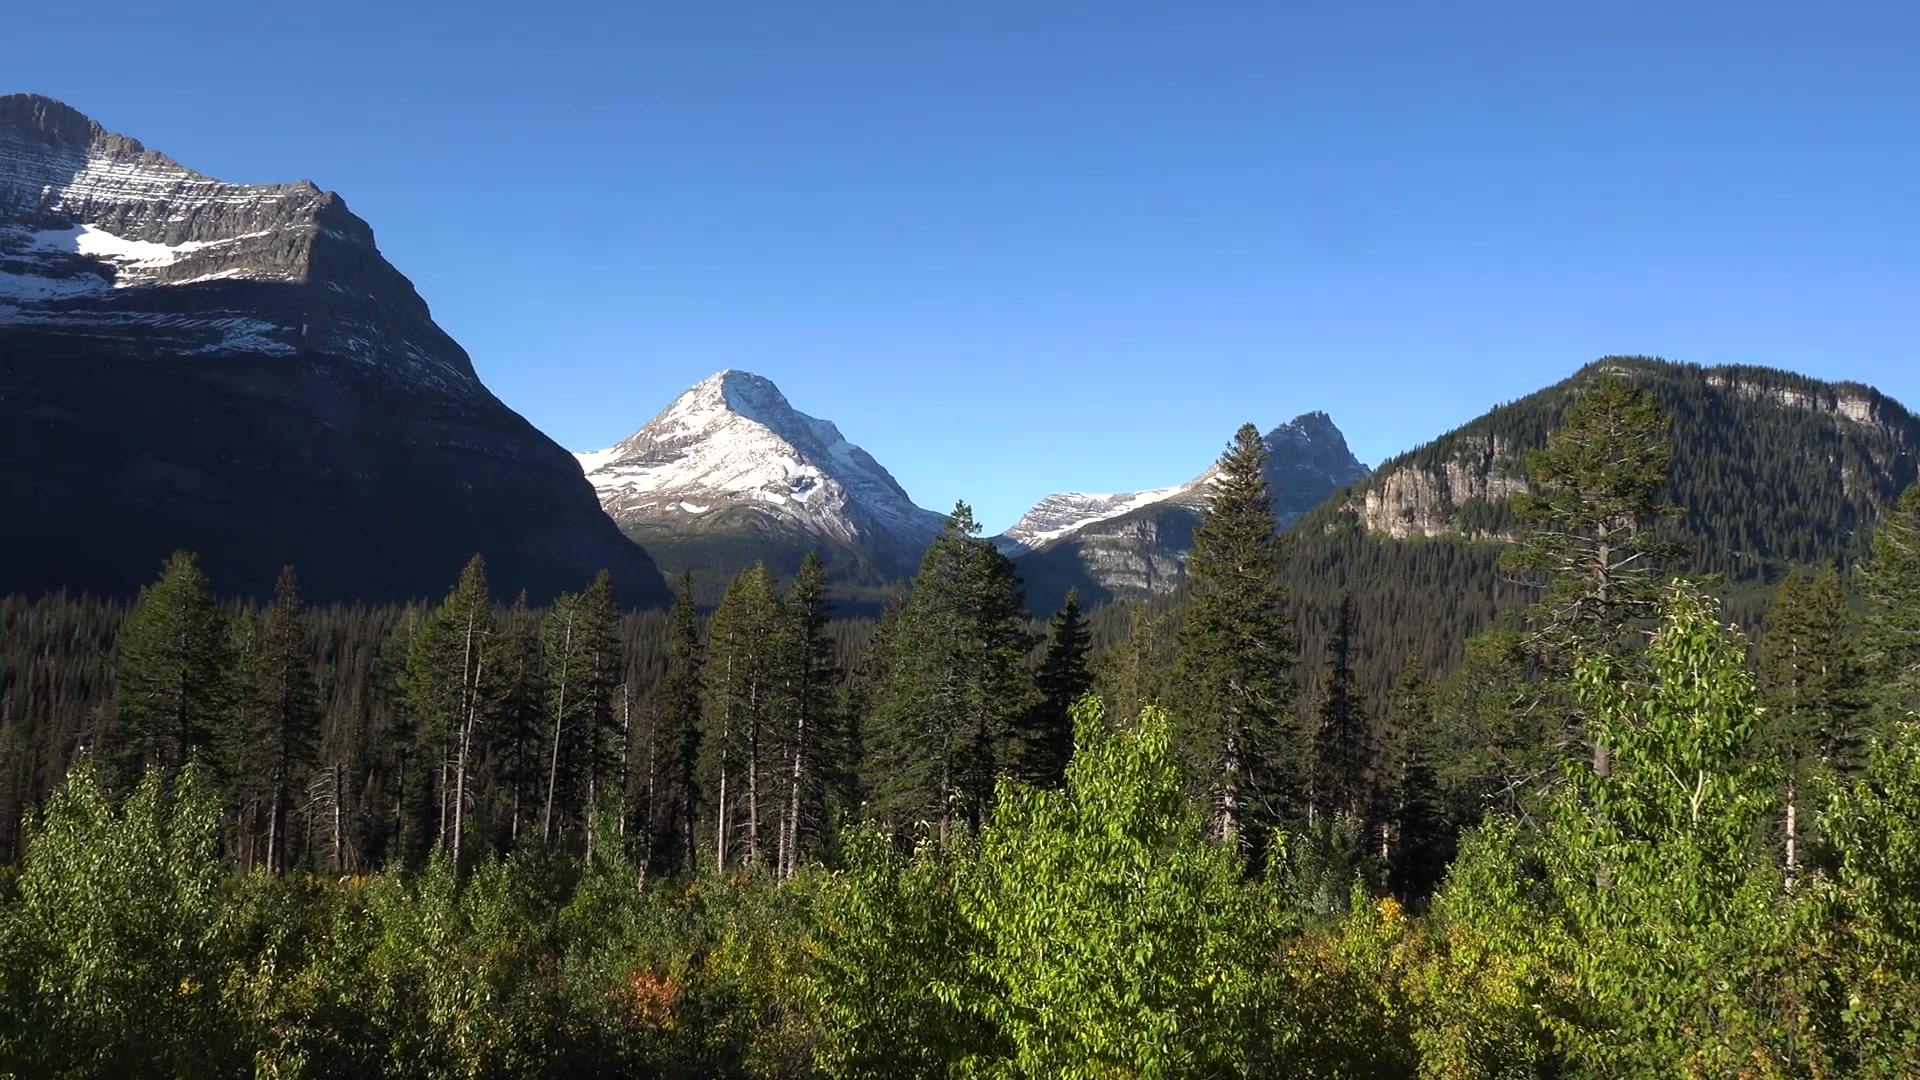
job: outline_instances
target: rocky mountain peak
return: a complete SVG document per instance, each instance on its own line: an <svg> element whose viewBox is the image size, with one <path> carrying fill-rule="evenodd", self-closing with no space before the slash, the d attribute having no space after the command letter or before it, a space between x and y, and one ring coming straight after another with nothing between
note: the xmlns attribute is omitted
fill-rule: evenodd
<svg viewBox="0 0 1920 1080"><path fill-rule="evenodd" d="M917 561L927 539L939 530L944 518L915 505L893 476L864 450L848 441L834 423L799 412L772 381L751 372L725 369L691 386L636 432L611 448L575 455L610 516L651 548L671 552L675 541L689 534L769 529L843 548L851 561L880 561L891 574Z"/></svg>
<svg viewBox="0 0 1920 1080"><path fill-rule="evenodd" d="M78 110L48 97L20 94L0 97L0 324L39 333L114 339L136 331L155 355L226 353L323 357L355 363L455 399L485 394L464 351L433 323L425 301L379 253L370 226L347 210L344 201L306 181L283 184L229 184L194 171L128 137L113 134Z"/></svg>

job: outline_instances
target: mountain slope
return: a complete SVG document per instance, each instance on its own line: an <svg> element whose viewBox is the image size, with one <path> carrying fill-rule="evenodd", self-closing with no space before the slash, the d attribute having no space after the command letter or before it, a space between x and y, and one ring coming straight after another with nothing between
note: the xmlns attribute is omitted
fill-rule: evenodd
<svg viewBox="0 0 1920 1080"><path fill-rule="evenodd" d="M916 506L888 471L863 450L847 441L834 424L796 411L771 381L748 372L729 370L711 376L681 394L650 422L612 448L575 454L606 511L630 536L645 544L671 574L690 568L709 588L758 560L780 575L792 574L808 550L817 550L839 583L875 585L911 575L945 517Z"/></svg>
<svg viewBox="0 0 1920 1080"><path fill-rule="evenodd" d="M1695 551L1679 569L1724 575L1728 617L1753 627L1762 612L1767 590L1790 568L1856 558L1872 524L1915 477L1920 458L1920 421L1895 400L1858 384L1830 383L1767 368L1707 367L1636 357L1610 357L1528 397L1503 405L1413 451L1400 455L1302 518L1290 533L1289 582L1301 612L1302 656L1317 656L1328 616L1342 591L1354 593L1366 644L1361 652L1377 689L1384 689L1411 652L1442 671L1456 662L1464 639L1531 597L1497 573L1503 542L1516 528L1508 496L1522 487L1525 451L1541 446L1580 391L1605 372L1622 373L1647 390L1672 423L1673 455L1666 495L1687 511L1674 532Z"/></svg>
<svg viewBox="0 0 1920 1080"><path fill-rule="evenodd" d="M494 398L407 280L379 254L370 228L337 197L310 184L233 185L202 176L46 97L0 96L0 496L10 527L0 531L0 593L65 588L125 595L153 576L170 549L196 549L218 590L254 594L268 590L281 563L295 563L313 599L386 600L442 594L473 552L487 556L492 581L504 595L525 587L536 600L583 586L600 568L611 570L625 602L656 603L665 589L648 556L607 522L567 453Z"/></svg>
<svg viewBox="0 0 1920 1080"><path fill-rule="evenodd" d="M1062 602L1068 587L1078 588L1088 601L1167 593L1183 582L1185 558L1217 469L1213 465L1186 484L1123 496L1049 496L1003 537L1003 547L1013 549L1035 610L1049 610ZM1352 455L1341 432L1323 411L1304 414L1264 435L1269 455L1267 475L1274 494L1275 519L1284 528L1340 488L1369 475L1369 469Z"/></svg>

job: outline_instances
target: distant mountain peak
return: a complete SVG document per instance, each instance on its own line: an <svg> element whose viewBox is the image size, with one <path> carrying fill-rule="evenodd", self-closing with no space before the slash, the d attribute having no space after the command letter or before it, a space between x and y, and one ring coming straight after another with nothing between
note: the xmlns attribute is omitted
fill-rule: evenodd
<svg viewBox="0 0 1920 1080"><path fill-rule="evenodd" d="M942 526L942 516L916 506L895 478L866 451L848 441L834 423L798 411L771 380L751 372L730 368L707 377L680 394L644 426L611 448L575 454L606 510L631 535L670 555L675 541L693 534L770 529L791 537L796 545L812 541L838 549L848 561L874 563L895 574L916 564L926 541Z"/></svg>
<svg viewBox="0 0 1920 1080"><path fill-rule="evenodd" d="M1282 524L1290 522L1322 496L1369 473L1366 467L1351 455L1342 432L1324 410L1303 413L1262 436L1269 453L1269 474ZM1015 553L1040 549L1098 524L1118 519L1161 503L1196 507L1205 501L1208 488L1218 474L1217 461L1185 484L1121 494L1056 493L1042 499L996 541L1004 551Z"/></svg>

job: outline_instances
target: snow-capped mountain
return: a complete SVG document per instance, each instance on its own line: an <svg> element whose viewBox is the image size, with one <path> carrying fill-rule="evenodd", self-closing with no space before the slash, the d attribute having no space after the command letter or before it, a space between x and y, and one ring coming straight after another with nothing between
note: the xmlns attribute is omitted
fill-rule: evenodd
<svg viewBox="0 0 1920 1080"><path fill-rule="evenodd" d="M406 278L380 255L369 225L312 183L237 185L206 177L48 97L0 95L0 498L12 524L0 534L0 592L62 587L121 593L151 577L171 549L193 548L222 591L269 590L281 564L295 563L311 596L380 599L439 595L475 551L486 555L496 585L540 595L581 587L605 567L630 601L660 600L664 588L647 556L608 524L566 453L493 397Z"/></svg>
<svg viewBox="0 0 1920 1080"><path fill-rule="evenodd" d="M1051 494L997 540L1003 549L1016 558L1036 611L1058 603L1068 587L1079 587L1085 597L1169 592L1183 579L1185 559L1209 489L1218 471L1217 462L1185 484L1122 495ZM1305 413L1264 435L1268 456L1267 475L1273 494L1276 520L1282 529L1340 488L1369 476L1370 470L1351 454L1343 435L1324 412Z"/></svg>
<svg viewBox="0 0 1920 1080"><path fill-rule="evenodd" d="M1037 549L1086 527L1174 497L1186 491L1187 484L1139 492L1118 494L1057 493L1046 496L996 540L1001 549L1011 554Z"/></svg>
<svg viewBox="0 0 1920 1080"><path fill-rule="evenodd" d="M611 448L575 454L608 515L648 548L670 573L689 567L708 574L731 573L759 558L778 573L790 573L811 548L844 576L875 581L912 574L928 542L942 527L945 516L918 507L890 474L863 449L847 441L834 424L796 411L772 381L748 372L727 369L695 384L634 434Z"/></svg>

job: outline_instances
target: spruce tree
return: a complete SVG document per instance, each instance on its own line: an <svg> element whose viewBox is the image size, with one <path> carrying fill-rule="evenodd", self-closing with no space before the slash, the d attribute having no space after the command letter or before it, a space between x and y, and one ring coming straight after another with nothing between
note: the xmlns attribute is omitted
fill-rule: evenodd
<svg viewBox="0 0 1920 1080"><path fill-rule="evenodd" d="M649 700L645 777L642 786L647 819L647 856L649 871L670 874L697 866L696 834L700 798L696 773L702 717L703 658L690 572L682 573L669 616L665 672Z"/></svg>
<svg viewBox="0 0 1920 1080"><path fill-rule="evenodd" d="M970 507L960 501L923 558L908 601L888 635L885 677L865 736L875 813L902 835L923 822L936 828L938 843L947 844L961 826L977 828L987 808L995 775L1010 763L1020 720L1030 705L1033 690L1025 660L1031 649L1022 587L1010 560L979 533Z"/></svg>
<svg viewBox="0 0 1920 1080"><path fill-rule="evenodd" d="M1356 683L1353 665L1354 633L1354 607L1351 594L1342 594L1327 643L1315 726L1312 812L1316 809L1355 820L1362 819L1371 803L1367 785L1373 764L1372 725Z"/></svg>
<svg viewBox="0 0 1920 1080"><path fill-rule="evenodd" d="M458 582L443 603L425 620L410 646L405 676L406 705L413 717L421 782L432 794L436 817L434 843L452 856L457 870L465 846L467 814L479 737L490 734L482 728L493 709L488 697L488 665L496 626L482 559L477 555L465 566Z"/></svg>
<svg viewBox="0 0 1920 1080"><path fill-rule="evenodd" d="M1550 693L1559 693L1575 659L1586 652L1621 659L1634 653L1630 630L1657 618L1664 587L1663 564L1681 554L1681 548L1661 536L1660 523L1681 516L1681 509L1662 496L1672 454L1667 422L1648 395L1622 376L1608 374L1583 391L1542 448L1527 454L1528 490L1512 496L1520 537L1502 560L1505 568L1542 586L1545 591L1529 612L1528 649L1544 664ZM1593 770L1604 777L1609 770L1607 748L1589 737Z"/></svg>
<svg viewBox="0 0 1920 1080"><path fill-rule="evenodd" d="M770 573L758 562L731 581L710 624L700 744L701 787L713 816L711 842L717 868L723 869L738 859L755 868L763 864L768 849L762 827L777 820L779 722L785 715L787 686L782 666L786 659L783 604Z"/></svg>
<svg viewBox="0 0 1920 1080"><path fill-rule="evenodd" d="M143 589L116 642L114 671L116 683L114 716L121 744L104 750L123 763L116 780L129 787L140 764L176 770L201 751L209 749L229 712L231 698L230 665L225 621L192 554L178 551L168 559L157 582Z"/></svg>
<svg viewBox="0 0 1920 1080"><path fill-rule="evenodd" d="M1072 706L1094 685L1088 662L1090 633L1081 610L1077 588L1068 591L1063 607L1050 622L1048 647L1036 677L1038 699L1027 723L1020 774L1022 779L1039 786L1057 788L1064 784L1066 769L1074 749Z"/></svg>
<svg viewBox="0 0 1920 1080"><path fill-rule="evenodd" d="M1760 644L1759 682L1762 708L1757 747L1779 759L1784 783L1783 819L1776 823L1789 888L1799 873L1804 830L1800 809L1818 774L1850 776L1864 765L1864 738L1858 724L1866 705L1856 645L1848 624L1844 590L1837 570L1830 566L1810 579L1795 571L1778 588Z"/></svg>
<svg viewBox="0 0 1920 1080"><path fill-rule="evenodd" d="M584 833L586 858L593 859L592 817L609 799L617 803L624 787L618 771L625 731L615 703L623 663L617 632L619 613L608 570L601 570L579 599L585 680L580 687L585 696L584 784L580 819Z"/></svg>
<svg viewBox="0 0 1920 1080"><path fill-rule="evenodd" d="M607 575L602 573L584 593L559 596L542 623L543 678L547 704L541 749L542 759L540 830L543 843L553 847L570 824L580 827L590 852L592 837L588 823L617 760L614 690L619 674L619 649L614 635L617 616Z"/></svg>
<svg viewBox="0 0 1920 1080"><path fill-rule="evenodd" d="M1884 728L1920 716L1920 483L1906 489L1894 507L1873 531L1871 556L1860 566L1859 577L1866 609L1862 640L1863 662L1871 687L1876 724Z"/></svg>
<svg viewBox="0 0 1920 1080"><path fill-rule="evenodd" d="M1622 376L1608 374L1582 392L1543 447L1527 454L1528 490L1513 495L1512 506L1521 534L1502 562L1507 569L1543 583L1546 591L1531 612L1533 645L1568 662L1580 647L1609 651L1619 649L1628 625L1657 617L1663 588L1662 564L1681 552L1661 536L1657 525L1682 513L1660 495L1673 457L1667 422L1648 395Z"/></svg>
<svg viewBox="0 0 1920 1080"><path fill-rule="evenodd" d="M500 695L497 722L492 727L488 744L496 781L503 790L498 792L498 843L510 849L518 843L522 828L538 829L545 775L544 735L548 719L542 631L546 620L530 609L526 592L522 589L498 629L497 648Z"/></svg>
<svg viewBox="0 0 1920 1080"><path fill-rule="evenodd" d="M285 871L295 793L303 790L315 760L320 711L317 682L312 666L311 644L296 574L291 566L283 568L276 584L274 598L263 622L251 689L257 726L249 743L252 750L247 769L262 785L267 805L265 863L270 873Z"/></svg>
<svg viewBox="0 0 1920 1080"><path fill-rule="evenodd" d="M1410 656L1391 695L1379 735L1381 781L1376 787L1375 831L1380 839L1380 857L1387 870L1389 888L1404 902L1413 902L1430 894L1443 878L1451 852L1450 836L1435 760L1442 750L1436 743L1432 695L1417 655Z"/></svg>
<svg viewBox="0 0 1920 1080"><path fill-rule="evenodd" d="M1277 534L1265 469L1267 453L1256 427L1244 424L1221 459L1186 567L1192 593L1179 634L1174 680L1175 707L1181 743L1191 756L1209 805L1215 833L1231 844L1246 847L1260 826L1296 820L1305 803L1306 765L1302 734L1293 713L1295 648L1281 575Z"/></svg>
<svg viewBox="0 0 1920 1080"><path fill-rule="evenodd" d="M829 793L835 789L832 755L839 741L835 723L835 684L838 674L833 642L826 633L832 609L824 566L814 552L809 551L790 589L785 609L787 641L791 652L784 671L793 689L788 699L782 756L788 766L777 870L784 876L792 876L800 862L805 842L817 836L827 823Z"/></svg>

